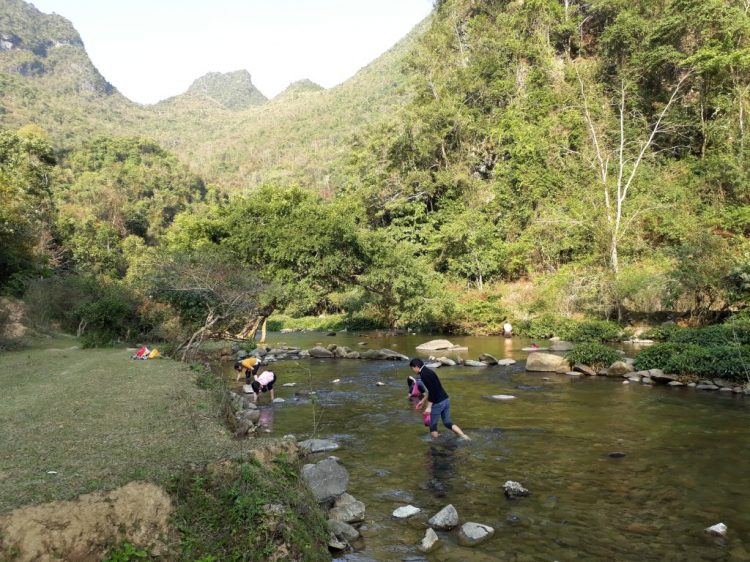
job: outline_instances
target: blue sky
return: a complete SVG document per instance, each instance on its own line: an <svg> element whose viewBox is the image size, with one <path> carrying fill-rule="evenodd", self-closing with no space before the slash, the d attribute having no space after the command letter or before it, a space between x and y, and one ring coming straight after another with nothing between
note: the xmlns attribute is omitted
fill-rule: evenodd
<svg viewBox="0 0 750 562"><path fill-rule="evenodd" d="M193 80L211 71L225 72L243 69L249 70L255 84L267 97L273 97L296 80L308 78L327 88L343 82L391 47L430 13L433 0L33 0L34 5L42 12L59 14L70 20L81 35L91 58L102 74L128 98L141 103L153 103L185 91Z"/></svg>

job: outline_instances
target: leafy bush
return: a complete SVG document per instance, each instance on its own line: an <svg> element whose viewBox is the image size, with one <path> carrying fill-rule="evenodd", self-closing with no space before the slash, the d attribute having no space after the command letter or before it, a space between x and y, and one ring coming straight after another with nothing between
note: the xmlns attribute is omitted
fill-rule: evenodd
<svg viewBox="0 0 750 562"><path fill-rule="evenodd" d="M268 318L267 327L268 331L279 331L283 329L305 329L322 331L327 330L333 330L338 331L346 329L351 330L370 330L381 329L385 327L381 321L361 315L333 314L322 317L307 316L299 318L295 318L282 314L274 314Z"/></svg>
<svg viewBox="0 0 750 562"><path fill-rule="evenodd" d="M599 343L582 343L574 346L572 350L567 353L565 357L570 364L581 364L586 365L595 370L607 367L617 361L621 360L621 356L615 349Z"/></svg>
<svg viewBox="0 0 750 562"><path fill-rule="evenodd" d="M641 339L647 339L663 341L667 341L674 332L681 330L681 328L675 324L666 324L656 327L652 327L641 334Z"/></svg>
<svg viewBox="0 0 750 562"><path fill-rule="evenodd" d="M741 383L750 381L750 346L737 346L733 345L709 347L701 347L694 344L676 343L663 343L654 345L641 351L635 358L634 367L638 370L644 370L658 368L670 373L681 375L695 375L709 379L718 377Z"/></svg>
<svg viewBox="0 0 750 562"><path fill-rule="evenodd" d="M597 342L620 341L622 329L619 325L612 322L595 320L583 322L576 326L570 333L565 336L559 336L571 341L584 342Z"/></svg>
<svg viewBox="0 0 750 562"><path fill-rule="evenodd" d="M482 294L468 298L457 307L453 322L456 332L477 335L487 335L502 334L503 326L508 317L508 312L500 305L501 298L497 295L486 295Z"/></svg>
<svg viewBox="0 0 750 562"><path fill-rule="evenodd" d="M596 342L617 341L621 340L622 327L616 323L599 320L578 321L572 318L556 316L550 314L546 314L529 320L519 322L515 328L517 334L535 339L545 339L555 336L566 340L580 342Z"/></svg>
<svg viewBox="0 0 750 562"><path fill-rule="evenodd" d="M678 343L688 343L706 347L724 346L727 345L750 345L750 328L741 327L730 325L715 325L699 328L690 328L678 330L669 334L667 341Z"/></svg>

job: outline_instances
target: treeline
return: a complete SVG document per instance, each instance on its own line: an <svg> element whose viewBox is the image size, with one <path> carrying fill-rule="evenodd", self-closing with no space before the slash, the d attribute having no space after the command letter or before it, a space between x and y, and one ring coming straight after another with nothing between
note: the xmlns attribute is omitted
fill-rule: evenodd
<svg viewBox="0 0 750 562"><path fill-rule="evenodd" d="M352 325L424 327L478 333L496 333L506 318L523 327L534 317L639 320L667 312L700 323L719 320L745 307L750 277L746 116L750 91L750 20L744 3L727 0L512 2L448 0L438 3L428 28L404 63L410 103L359 138L330 178L330 189L320 193L297 186L266 184L249 192L232 194L197 177L172 154L147 139L100 137L55 155L38 127L2 133L2 283L7 291L32 295L32 311L45 296L65 310L43 313L97 341L146 335L171 340L186 355L211 332L239 333L250 314L278 311L293 317L343 313ZM555 319L558 331L574 329ZM97 308L111 294L111 304Z"/></svg>

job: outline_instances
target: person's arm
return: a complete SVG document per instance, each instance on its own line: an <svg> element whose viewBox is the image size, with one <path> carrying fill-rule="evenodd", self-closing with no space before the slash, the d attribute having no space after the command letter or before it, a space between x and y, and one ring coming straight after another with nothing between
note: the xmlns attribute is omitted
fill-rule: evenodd
<svg viewBox="0 0 750 562"><path fill-rule="evenodd" d="M242 374L242 370L241 368L236 372L238 372L237 379L236 377L236 382L239 382L240 378Z"/></svg>
<svg viewBox="0 0 750 562"><path fill-rule="evenodd" d="M425 385L425 389L424 396L418 403L416 407L416 409L421 409L425 402L429 403L428 404L428 407L426 411L431 411L431 409L432 403L428 401L429 392Z"/></svg>

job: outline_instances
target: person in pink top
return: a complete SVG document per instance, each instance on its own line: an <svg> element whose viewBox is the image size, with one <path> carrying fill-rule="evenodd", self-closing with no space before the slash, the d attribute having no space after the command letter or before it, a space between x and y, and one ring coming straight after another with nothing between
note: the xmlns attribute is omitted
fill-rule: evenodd
<svg viewBox="0 0 750 562"><path fill-rule="evenodd" d="M276 375L271 371L265 371L258 375L254 375L254 380L251 384L254 394L253 401L257 403L259 395L262 391L264 393L270 391L272 402L274 399L274 395L273 386L276 380Z"/></svg>

